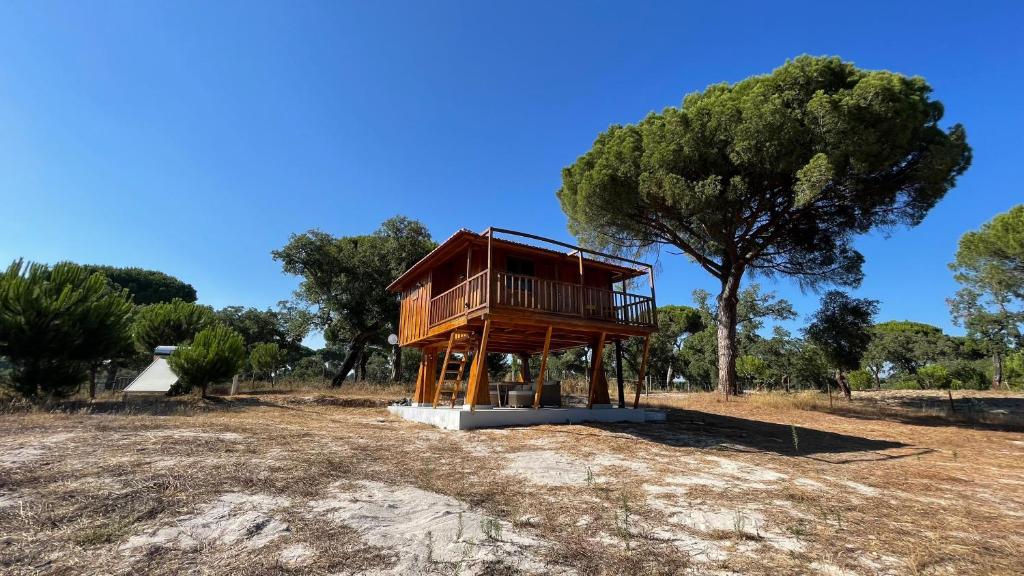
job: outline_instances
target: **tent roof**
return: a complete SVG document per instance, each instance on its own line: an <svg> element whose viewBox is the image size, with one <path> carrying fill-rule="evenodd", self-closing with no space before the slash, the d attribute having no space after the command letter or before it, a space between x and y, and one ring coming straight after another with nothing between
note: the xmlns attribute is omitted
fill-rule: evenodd
<svg viewBox="0 0 1024 576"><path fill-rule="evenodd" d="M168 392L172 386L178 382L178 377L171 369L166 359L162 358L157 358L137 377L124 390L124 392Z"/></svg>

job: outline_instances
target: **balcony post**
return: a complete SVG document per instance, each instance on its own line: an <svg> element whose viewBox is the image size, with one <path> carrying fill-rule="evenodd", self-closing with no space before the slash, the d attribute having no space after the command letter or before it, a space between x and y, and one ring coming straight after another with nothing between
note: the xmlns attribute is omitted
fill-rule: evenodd
<svg viewBox="0 0 1024 576"><path fill-rule="evenodd" d="M493 227L489 227L487 233L487 278L486 301L488 312L492 303L492 290L494 279L493 274L491 274L492 268L492 251Z"/></svg>
<svg viewBox="0 0 1024 576"><path fill-rule="evenodd" d="M649 265L648 267L649 275L649 280L651 295L651 321L653 325L657 326L657 311L655 291L654 267Z"/></svg>

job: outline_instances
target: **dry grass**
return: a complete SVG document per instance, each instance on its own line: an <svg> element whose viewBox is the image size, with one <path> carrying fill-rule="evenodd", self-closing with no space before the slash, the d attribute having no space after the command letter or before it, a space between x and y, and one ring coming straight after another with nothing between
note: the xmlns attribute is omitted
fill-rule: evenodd
<svg viewBox="0 0 1024 576"><path fill-rule="evenodd" d="M670 410L666 424L538 427L453 433L394 419L381 406L407 390L348 389L265 393L215 401L178 400L173 409L142 406L127 409L112 400L92 406L10 412L0 417L0 572L14 574L152 573L255 574L461 573L694 574L731 572L747 574L1019 574L1024 533L1024 434L933 422L893 421L874 416L820 412L817 398L752 396L726 401L718 395L653 395L648 399ZM342 524L312 510L311 503L362 482L415 488L458 500L477 515L503 523L506 547L514 532L535 541L522 552L478 562L423 557L410 572L404 550L368 539L361 526ZM126 549L126 542L157 529L185 525L228 494L286 502L255 514L234 544L210 538L189 549L163 544ZM287 524L281 536L252 547L267 521ZM300 544L309 554L300 566L286 561L288 548ZM545 567L541 570L523 560L528 556Z"/></svg>

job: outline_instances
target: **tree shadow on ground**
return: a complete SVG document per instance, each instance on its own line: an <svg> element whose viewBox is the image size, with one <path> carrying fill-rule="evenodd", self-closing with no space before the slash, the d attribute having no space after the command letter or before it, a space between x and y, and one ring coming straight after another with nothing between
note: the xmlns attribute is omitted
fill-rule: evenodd
<svg viewBox="0 0 1024 576"><path fill-rule="evenodd" d="M38 405L25 402L7 405L0 409L0 413L15 413L39 410L72 414L106 414L172 416L189 416L206 414L212 412L241 410L265 407L292 409L321 406L349 408L385 408L390 402L386 399L359 397L311 396L298 396L261 394L231 397L211 396L200 398L195 395L173 396L156 395L129 399L107 398L90 401L86 399L61 400Z"/></svg>
<svg viewBox="0 0 1024 576"><path fill-rule="evenodd" d="M835 464L854 462L893 460L930 453L932 449L912 446L901 442L868 438L809 428L682 409L666 409L666 422L638 424L590 423L585 426L619 434L627 434L648 441L675 447L702 448L724 451L745 452L765 452L788 456L809 458Z"/></svg>
<svg viewBox="0 0 1024 576"><path fill-rule="evenodd" d="M951 426L989 431L1024 432L1024 398L1008 397L956 398L954 402L955 412L951 411L948 398L936 397L901 397L875 398L857 398L853 405L843 401L837 401L830 413L845 417L865 420L888 421L912 425L936 427L946 427Z"/></svg>

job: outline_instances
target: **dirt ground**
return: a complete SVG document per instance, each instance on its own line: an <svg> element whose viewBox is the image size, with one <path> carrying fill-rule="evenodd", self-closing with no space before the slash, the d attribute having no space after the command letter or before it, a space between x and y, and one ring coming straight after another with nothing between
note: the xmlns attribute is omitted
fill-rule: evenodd
<svg viewBox="0 0 1024 576"><path fill-rule="evenodd" d="M551 426L450 433L390 417L381 397L295 393L236 397L223 401L125 409L120 404L0 415L0 571L6 574L582 574L1011 574L1024 573L1024 433L989 424L951 424L936 418L895 418L861 409L823 413L754 395L728 401L716 395L656 395L648 399L669 411L665 424Z"/></svg>

